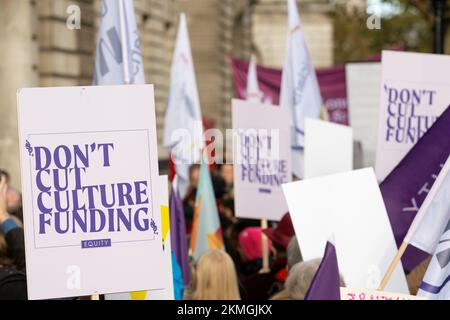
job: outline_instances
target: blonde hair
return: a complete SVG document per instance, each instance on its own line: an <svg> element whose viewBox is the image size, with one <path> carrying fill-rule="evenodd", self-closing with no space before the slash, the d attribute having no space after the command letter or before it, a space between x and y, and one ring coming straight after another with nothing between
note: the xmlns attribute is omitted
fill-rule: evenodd
<svg viewBox="0 0 450 320"><path fill-rule="evenodd" d="M211 250L202 254L198 260L195 276L195 282L193 290L192 299L197 300L241 300L240 296L236 272L234 264L230 256L223 251L217 250Z"/></svg>

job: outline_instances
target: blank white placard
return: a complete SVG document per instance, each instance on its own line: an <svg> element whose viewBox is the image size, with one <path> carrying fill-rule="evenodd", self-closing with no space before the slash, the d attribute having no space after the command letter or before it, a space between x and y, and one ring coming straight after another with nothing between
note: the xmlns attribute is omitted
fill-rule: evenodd
<svg viewBox="0 0 450 320"><path fill-rule="evenodd" d="M322 257L327 240L334 235L340 272L343 276L347 287L373 289L377 288L385 272L396 253L397 249L392 231L373 169L368 168L359 170L284 184L283 189L304 260ZM385 290L400 293L408 293L408 285L400 262Z"/></svg>

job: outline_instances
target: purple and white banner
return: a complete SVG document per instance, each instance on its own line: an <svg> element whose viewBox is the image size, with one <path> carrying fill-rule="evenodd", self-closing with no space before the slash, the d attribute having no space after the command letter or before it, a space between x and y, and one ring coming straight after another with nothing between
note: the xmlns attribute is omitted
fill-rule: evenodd
<svg viewBox="0 0 450 320"><path fill-rule="evenodd" d="M350 124L349 123L347 105L347 97L346 76L345 65L335 67L316 69L316 73L323 101L327 109L330 122L346 125ZM275 105L279 105L280 95L280 91L282 70L256 65L258 84L261 94L262 101L270 101ZM235 92L236 97L243 100L247 99L247 81L249 70L249 62L230 57L230 63L232 70Z"/></svg>
<svg viewBox="0 0 450 320"><path fill-rule="evenodd" d="M155 289L163 288L164 284L161 275L166 267L161 244L161 220L158 184L158 165L153 86L123 86L23 89L18 93L18 108L21 150L21 163L26 246L28 294L30 299L39 299Z"/></svg>

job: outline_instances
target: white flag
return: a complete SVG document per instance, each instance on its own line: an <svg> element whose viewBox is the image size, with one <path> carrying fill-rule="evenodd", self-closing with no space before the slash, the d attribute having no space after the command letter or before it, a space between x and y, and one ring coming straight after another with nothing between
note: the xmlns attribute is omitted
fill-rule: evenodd
<svg viewBox="0 0 450 320"><path fill-rule="evenodd" d="M447 223L433 255L418 292L418 296L426 297L430 300L450 300L450 246L450 219ZM450 192L449 187L446 192Z"/></svg>
<svg viewBox="0 0 450 320"><path fill-rule="evenodd" d="M418 294L431 300L438 299L450 299L450 226L450 156L442 169L415 218L406 236L404 241L432 255L432 259L421 284Z"/></svg>
<svg viewBox="0 0 450 320"><path fill-rule="evenodd" d="M94 80L94 85L142 84L145 84L145 80L139 35L136 23L133 0L102 0L102 6L101 17L97 47Z"/></svg>
<svg viewBox="0 0 450 320"><path fill-rule="evenodd" d="M272 98L269 96L265 96L263 92L259 88L259 84L257 74L257 68L256 59L254 55L252 55L250 60L248 72L247 77L246 96L246 100L259 103L262 102L266 105L272 105Z"/></svg>
<svg viewBox="0 0 450 320"><path fill-rule="evenodd" d="M449 156L436 179L432 187L416 215L404 240L414 246L430 254L435 252L442 234L445 233L445 228L450 217L450 156Z"/></svg>
<svg viewBox="0 0 450 320"><path fill-rule="evenodd" d="M199 162L204 144L201 111L189 39L185 15L181 13L172 64L169 100L165 117L164 140L164 146L170 149L175 165L179 181L178 181L180 196L185 197L188 188L189 178L189 168L191 164Z"/></svg>
<svg viewBox="0 0 450 320"><path fill-rule="evenodd" d="M250 60L248 72L247 77L246 96L246 100L248 101L257 102L261 102L262 100L262 94L259 88L256 66L256 59L254 55L252 55Z"/></svg>
<svg viewBox="0 0 450 320"><path fill-rule="evenodd" d="M280 98L280 107L288 107L291 111L292 153L293 157L292 168L294 174L299 178L303 178L303 157L304 135L304 120L306 117L319 118L322 105L322 100L315 71L313 66L306 46L304 34L298 13L297 5L295 0L288 0L288 39L286 56L283 71Z"/></svg>

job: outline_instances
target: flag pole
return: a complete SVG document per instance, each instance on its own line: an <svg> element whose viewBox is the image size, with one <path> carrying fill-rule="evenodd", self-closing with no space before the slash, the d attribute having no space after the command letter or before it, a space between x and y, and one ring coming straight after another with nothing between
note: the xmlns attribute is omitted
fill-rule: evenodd
<svg viewBox="0 0 450 320"><path fill-rule="evenodd" d="M262 266L263 270L268 270L269 268L269 257L268 240L267 236L263 233L262 234ZM264 229L268 228L268 223L267 219L262 219L261 222L261 228Z"/></svg>
<svg viewBox="0 0 450 320"><path fill-rule="evenodd" d="M100 300L100 295L98 294L93 294L92 296L91 294L91 299L89 300Z"/></svg>
<svg viewBox="0 0 450 320"><path fill-rule="evenodd" d="M119 18L121 38L121 48L123 61L124 83L126 85L130 84L129 63L128 50L127 45L128 41L127 36L127 28L125 12L124 0L118 0L117 3L118 3L119 11Z"/></svg>
<svg viewBox="0 0 450 320"><path fill-rule="evenodd" d="M127 37L126 22L124 4L124 0L118 0L119 18L120 29L121 37L121 47L123 63L124 81L126 85L130 84L129 65L129 60L127 46L128 41ZM90 296L90 300L100 300L100 294L94 294Z"/></svg>
<svg viewBox="0 0 450 320"><path fill-rule="evenodd" d="M383 291L391 277L397 265L401 259L408 246L408 242L403 242L400 247L396 255L390 265L383 278L379 287L378 286L378 290Z"/></svg>

